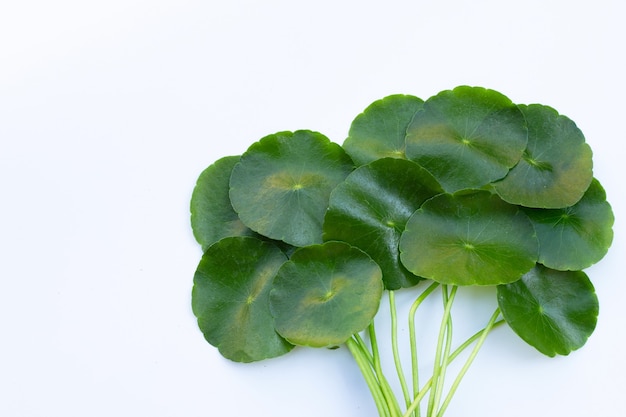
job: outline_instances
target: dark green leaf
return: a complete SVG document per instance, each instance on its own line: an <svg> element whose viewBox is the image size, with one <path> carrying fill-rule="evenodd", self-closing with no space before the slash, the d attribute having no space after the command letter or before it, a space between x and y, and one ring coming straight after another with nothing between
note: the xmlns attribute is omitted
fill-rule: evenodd
<svg viewBox="0 0 626 417"><path fill-rule="evenodd" d="M504 179L494 184L496 192L506 201L524 206L540 208L561 208L574 205L582 196L592 180L592 150L585 142L585 138L574 122L547 106L535 104L528 106L519 105L527 121L529 132L528 145L521 160Z"/></svg>
<svg viewBox="0 0 626 417"><path fill-rule="evenodd" d="M606 200L606 195L600 183L595 178L581 200L572 207L561 209L532 209L528 208L524 210L534 224L539 242L539 262L548 267L559 270L581 270L599 261L607 252L613 238L612 228L614 221L613 213L609 204Z"/></svg>
<svg viewBox="0 0 626 417"><path fill-rule="evenodd" d="M342 145L357 165L363 165L378 159L386 157L405 158L405 143L406 129L416 112L422 108L424 100L408 95L392 95L376 101L366 108L364 112L358 115L352 123L348 137Z"/></svg>
<svg viewBox="0 0 626 417"><path fill-rule="evenodd" d="M231 205L229 197L229 181L233 167L239 160L240 156L228 156L220 159L203 171L200 175L192 194L191 203L191 225L195 238L201 245L204 251L212 244L227 236L245 236L254 235L254 232L243 224Z"/></svg>
<svg viewBox="0 0 626 417"><path fill-rule="evenodd" d="M406 155L408 159L416 161L433 174L447 192L451 193L459 190L471 188L480 188L496 180L503 178L520 159L527 143L527 133L524 117L515 105L505 96L495 91L482 88L462 86L450 91L444 91L426 101L423 109L417 113L407 130L406 145Z"/></svg>
<svg viewBox="0 0 626 417"><path fill-rule="evenodd" d="M599 309L598 301L592 284L585 273L581 271L556 271L539 265L513 284L498 286L498 302L504 318L513 330L525 341L547 356L565 355L583 346L595 328Z"/></svg>
<svg viewBox="0 0 626 417"><path fill-rule="evenodd" d="M425 202L409 220L400 241L401 260L405 267L415 274L444 284L463 285L493 285L514 282L533 267L537 259L537 242L531 222L523 212L486 191L473 192L475 193L440 194Z"/></svg>
<svg viewBox="0 0 626 417"><path fill-rule="evenodd" d="M328 242L321 245L315 245L298 249L292 256L290 260L281 267L275 279L270 298L271 311L275 318L276 330L291 343L315 347L326 347L341 344L354 334L364 329L370 324L378 309L383 290L382 273L377 264L366 254L360 250L342 242Z"/></svg>
<svg viewBox="0 0 626 417"><path fill-rule="evenodd" d="M249 362L279 356L291 350L292 346L276 333L269 307L269 293L272 281L279 268L287 259L280 249L273 244L250 237L227 237L210 246L204 254L195 274L192 295L192 307L200 328L208 342L217 347L223 356L234 361Z"/></svg>
<svg viewBox="0 0 626 417"><path fill-rule="evenodd" d="M243 154L239 163L234 167L230 181L230 199L235 210L244 224L259 233L270 238L284 241L295 246L303 246L322 242L322 225L331 192L354 168L352 161L340 146L331 142L322 134L309 131L297 131L295 132L282 132L268 136L255 143Z"/></svg>
<svg viewBox="0 0 626 417"><path fill-rule="evenodd" d="M410 216L427 199L443 191L432 175L415 163L402 159L384 158L363 166L353 172L333 191L324 224L324 240L340 240L360 248L371 256L381 267L386 288L393 289L415 285L420 279L400 265L398 244L406 223Z"/></svg>

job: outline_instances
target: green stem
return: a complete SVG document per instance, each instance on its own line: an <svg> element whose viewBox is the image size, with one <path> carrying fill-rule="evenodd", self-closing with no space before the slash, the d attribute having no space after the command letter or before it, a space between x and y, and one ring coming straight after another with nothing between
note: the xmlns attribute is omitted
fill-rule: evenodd
<svg viewBox="0 0 626 417"><path fill-rule="evenodd" d="M419 382L418 361L416 335L415 318L417 309L422 303L440 284L434 281L429 287L420 294L411 307L409 313L409 331L412 369L413 398L417 398L420 394ZM415 407L414 408L414 417L420 417L420 409Z"/></svg>
<svg viewBox="0 0 626 417"><path fill-rule="evenodd" d="M397 312L395 300L395 292L390 290L389 293L389 299L391 314L391 319L392 347L394 362L405 401L406 407L410 406L411 399L402 366L399 353L397 330Z"/></svg>
<svg viewBox="0 0 626 417"><path fill-rule="evenodd" d="M453 323L452 317L450 311L446 325L445 348L442 361L439 382L437 385L437 389L435 401L435 409L439 405L442 396L446 373L449 362L449 356L451 351L452 345ZM448 303L452 305L454 297L458 288L459 287L454 286L449 295L444 291L444 306Z"/></svg>
<svg viewBox="0 0 626 417"><path fill-rule="evenodd" d="M445 305L444 311L440 327L436 350L432 377L433 383L433 387L430 394L427 411L428 417L433 416L441 398L443 389L446 370L448 362L448 356L451 341L449 338L451 331L451 311L458 286L453 286L448 296L448 285L443 285L442 289Z"/></svg>
<svg viewBox="0 0 626 417"><path fill-rule="evenodd" d="M413 401L402 417L410 417L412 413L419 410L418 406L423 398L430 389L432 385L433 380L430 378L415 397ZM448 363L451 363L455 359L466 349L474 342L482 336L487 328L484 328L476 333L468 339L453 352L449 355ZM499 320L494 323L490 330L490 331L506 322L503 320Z"/></svg>
<svg viewBox="0 0 626 417"><path fill-rule="evenodd" d="M432 385L432 378L430 378L414 399L410 406L407 409L403 417L408 417L415 412L419 412L419 406L421 401L425 396L428 392Z"/></svg>
<svg viewBox="0 0 626 417"><path fill-rule="evenodd" d="M476 333L468 339L453 352L450 356L449 363L453 360L459 355L470 345L475 341L480 338L485 330L485 328ZM491 328L491 330L505 323L505 320L500 320L495 322Z"/></svg>
<svg viewBox="0 0 626 417"><path fill-rule="evenodd" d="M370 367L373 367L374 361L372 355L367 348L365 341L361 338L360 334L356 333L353 337L357 343L362 352L365 356L369 363Z"/></svg>
<svg viewBox="0 0 626 417"><path fill-rule="evenodd" d="M448 394L445 399L443 404L436 417L442 417L462 379L468 370L478 353L478 352L485 342L487 336L493 327L500 313L500 309L497 308L482 333L466 362L453 383Z"/></svg>
<svg viewBox="0 0 626 417"><path fill-rule="evenodd" d="M370 360L365 353L361 344L360 341L355 338L350 338L345 343L355 360L360 369L363 376L369 388L379 413L380 417L391 417L391 414L380 385L372 369Z"/></svg>
<svg viewBox="0 0 626 417"><path fill-rule="evenodd" d="M382 368L378 346L376 333L374 325L374 321L368 326L371 346L372 347L373 365L374 371L378 379L383 394L387 402L392 417L402 415L399 405L395 396L384 375Z"/></svg>

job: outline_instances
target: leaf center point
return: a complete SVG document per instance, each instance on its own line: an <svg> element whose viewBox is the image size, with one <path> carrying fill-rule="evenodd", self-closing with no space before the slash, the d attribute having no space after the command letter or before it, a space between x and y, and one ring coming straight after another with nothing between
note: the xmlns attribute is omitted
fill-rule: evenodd
<svg viewBox="0 0 626 417"><path fill-rule="evenodd" d="M473 251L477 248L474 245L468 242L464 242L462 246L464 246L462 247L468 251Z"/></svg>
<svg viewBox="0 0 626 417"><path fill-rule="evenodd" d="M331 290L329 290L319 298L321 302L326 302L333 298L335 294L335 291Z"/></svg>
<svg viewBox="0 0 626 417"><path fill-rule="evenodd" d="M531 166L541 171L552 171L552 166L547 162L543 162L536 159L532 157L529 153L525 152L523 156L524 161L527 163Z"/></svg>

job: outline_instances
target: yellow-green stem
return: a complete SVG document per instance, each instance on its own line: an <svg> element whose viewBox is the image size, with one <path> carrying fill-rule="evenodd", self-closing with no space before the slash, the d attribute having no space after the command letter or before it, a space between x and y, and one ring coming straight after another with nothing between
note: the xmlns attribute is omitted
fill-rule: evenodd
<svg viewBox="0 0 626 417"><path fill-rule="evenodd" d="M445 376L445 368L441 358L445 356L444 351L444 343L447 332L452 307L456 292L457 286L453 286L448 297L447 294L447 286L445 285L441 287L446 299L446 303L440 327L435 355L435 359L432 376L433 384L429 398L427 413L428 417L434 416L435 410L438 405L438 401L441 395L441 391L443 388L443 376Z"/></svg>
<svg viewBox="0 0 626 417"><path fill-rule="evenodd" d="M368 328L372 350L373 364L374 371L378 379L383 394L389 406L392 417L396 416L400 417L402 414L399 405L395 396L383 373L378 346L376 333L373 321Z"/></svg>
<svg viewBox="0 0 626 417"><path fill-rule="evenodd" d="M363 351L362 347L356 339L350 338L345 343L355 360L369 388L376 406L381 417L392 417L389 408L378 381L371 367L371 363Z"/></svg>
<svg viewBox="0 0 626 417"><path fill-rule="evenodd" d="M422 303L440 284L434 281L429 287L420 294L411 307L409 313L409 331L412 369L413 398L417 398L420 394L419 381L418 360L416 337L415 318L417 309ZM419 417L421 413L419 408L414 407L414 417Z"/></svg>
<svg viewBox="0 0 626 417"><path fill-rule="evenodd" d="M391 313L391 318L392 348L395 367L397 372L404 398L406 407L409 407L411 400L403 369L401 362L398 345L397 326L397 313L395 301L395 295L394 291L389 291L389 301Z"/></svg>

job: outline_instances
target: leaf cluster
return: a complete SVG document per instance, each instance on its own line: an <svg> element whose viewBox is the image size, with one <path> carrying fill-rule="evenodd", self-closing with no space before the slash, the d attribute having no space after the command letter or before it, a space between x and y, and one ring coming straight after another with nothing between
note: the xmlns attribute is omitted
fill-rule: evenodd
<svg viewBox="0 0 626 417"><path fill-rule="evenodd" d="M273 133L252 144L243 155L220 158L200 174L191 199L191 221L193 232L204 253L194 276L192 307L205 338L228 359L247 363L286 354L295 345L330 347L343 343L368 326L377 312L383 291L414 287L425 279L452 286L484 285L497 286L497 300L504 319L521 338L547 356L564 355L582 346L595 328L599 304L592 284L583 269L601 260L612 242L613 214L601 184L593 176L592 151L574 122L546 105L518 105L502 94L485 88L461 86L424 100L408 95L393 95L374 102L355 118L341 146L320 133L306 130Z"/></svg>

